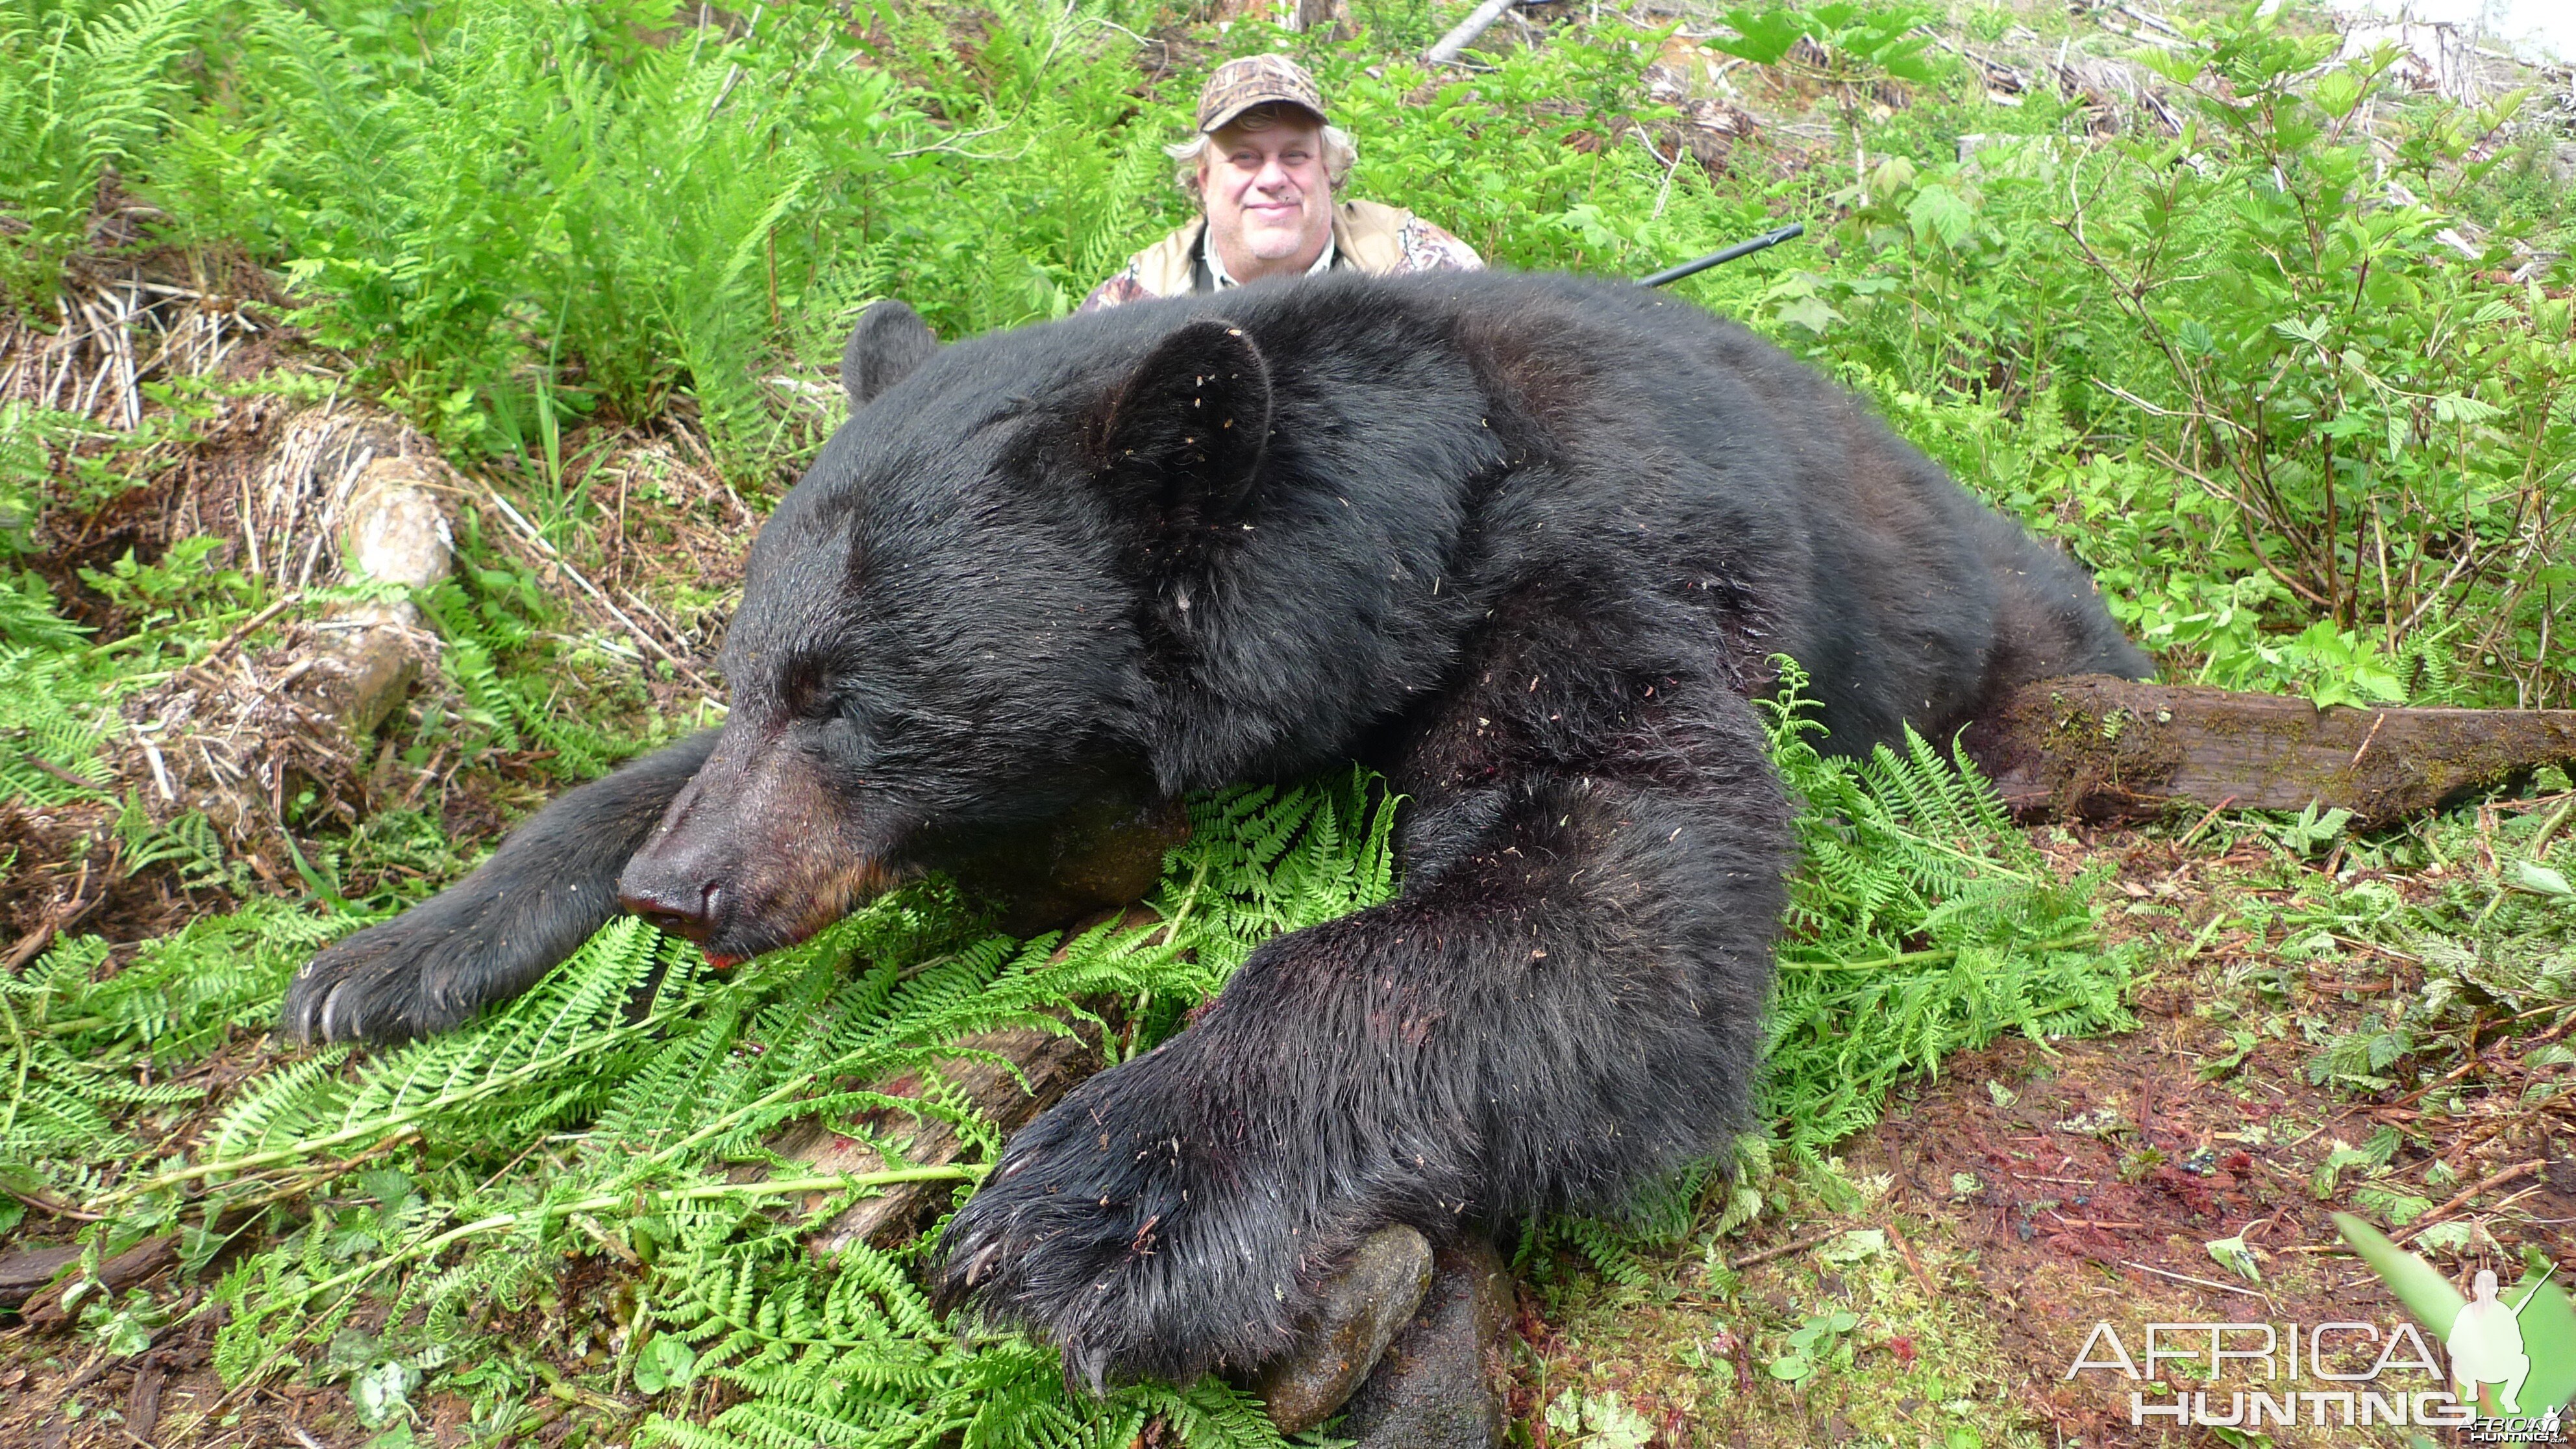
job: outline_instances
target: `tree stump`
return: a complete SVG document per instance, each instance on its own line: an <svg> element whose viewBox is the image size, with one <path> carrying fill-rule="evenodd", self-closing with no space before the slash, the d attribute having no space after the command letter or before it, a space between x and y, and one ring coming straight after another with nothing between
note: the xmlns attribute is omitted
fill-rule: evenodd
<svg viewBox="0 0 2576 1449"><path fill-rule="evenodd" d="M452 536L447 507L437 492L443 482L437 461L387 448L339 481L332 504L343 578L425 589L445 580L452 570ZM418 608L406 598L344 605L317 626L326 641L306 685L309 696L337 719L350 741L364 739L399 705L420 672L422 657L437 646Z"/></svg>

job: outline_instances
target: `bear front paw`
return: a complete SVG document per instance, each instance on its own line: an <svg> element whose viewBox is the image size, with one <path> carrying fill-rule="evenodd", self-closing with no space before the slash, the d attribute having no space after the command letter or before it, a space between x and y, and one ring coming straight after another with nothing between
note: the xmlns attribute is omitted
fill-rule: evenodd
<svg viewBox="0 0 2576 1449"><path fill-rule="evenodd" d="M574 949L611 914L607 890L559 886L496 890L473 877L385 923L365 929L320 952L298 974L285 996L280 1027L303 1041L393 1041L434 1034L461 1024L483 1007L515 996Z"/></svg>
<svg viewBox="0 0 2576 1449"><path fill-rule="evenodd" d="M1021 1326L1062 1349L1067 1382L1101 1394L1111 1379L1155 1378L1186 1384L1213 1366L1249 1368L1288 1350L1315 1297L1310 1259L1320 1262L1341 1244L1322 1245L1297 1216L1307 1194L1287 1188L1285 1165L1238 1136L1184 1124L1195 1094L1167 1048L1094 1077L1013 1137L994 1171L947 1228L936 1288L944 1304L971 1303L990 1321Z"/></svg>
<svg viewBox="0 0 2576 1449"><path fill-rule="evenodd" d="M458 1025L483 1002L467 987L474 947L416 911L362 931L319 952L295 977L285 997L279 1025L290 1035L308 1042L369 1040L390 1041L431 1034Z"/></svg>

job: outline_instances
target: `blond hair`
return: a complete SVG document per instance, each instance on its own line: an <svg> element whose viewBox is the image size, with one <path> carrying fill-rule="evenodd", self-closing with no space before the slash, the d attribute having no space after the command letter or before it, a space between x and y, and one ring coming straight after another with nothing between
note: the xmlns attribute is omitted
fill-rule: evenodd
<svg viewBox="0 0 2576 1449"><path fill-rule="evenodd" d="M1175 183L1195 199L1201 199L1200 168L1214 138L1207 133L1196 133L1187 141L1164 146L1165 153L1176 161ZM1330 185L1338 192L1357 159L1355 142L1347 132L1327 122L1320 129L1323 157ZM1270 129L1283 123L1285 110L1305 110L1280 101L1251 108L1229 122L1227 128L1255 132Z"/></svg>

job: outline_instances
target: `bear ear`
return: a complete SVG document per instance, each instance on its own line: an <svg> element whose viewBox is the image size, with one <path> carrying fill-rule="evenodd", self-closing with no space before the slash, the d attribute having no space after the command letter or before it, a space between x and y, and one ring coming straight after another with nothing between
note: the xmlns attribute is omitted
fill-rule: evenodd
<svg viewBox="0 0 2576 1449"><path fill-rule="evenodd" d="M912 372L940 346L930 329L908 305L890 298L872 304L863 311L843 351L840 372L853 409L859 410Z"/></svg>
<svg viewBox="0 0 2576 1449"><path fill-rule="evenodd" d="M1166 527L1183 529L1220 522L1235 514L1249 497L1265 451L1272 408L1272 391L1268 364L1245 330L1228 320L1209 318L1190 322L1163 339L1111 397L1100 436L1103 449L1101 482L1105 490L1144 509Z"/></svg>

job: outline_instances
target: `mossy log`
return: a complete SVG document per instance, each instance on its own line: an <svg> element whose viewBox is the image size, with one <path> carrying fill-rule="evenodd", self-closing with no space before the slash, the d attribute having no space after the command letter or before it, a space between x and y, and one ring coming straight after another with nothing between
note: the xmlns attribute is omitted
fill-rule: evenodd
<svg viewBox="0 0 2576 1449"><path fill-rule="evenodd" d="M1965 746L2019 815L2102 821L2153 815L2180 801L2205 807L2296 811L2312 804L2347 809L2363 824L2380 824L2438 808L2546 765L2576 765L2576 711L2316 707L2304 699L2086 675L2033 682L2016 691L2002 710L1968 730Z"/></svg>
<svg viewBox="0 0 2576 1449"><path fill-rule="evenodd" d="M1016 936L1064 927L1066 940L1113 918L1126 930L1152 925L1161 918L1137 902L1154 890L1166 852L1190 839L1189 817L1176 801L1140 792L1113 793L1043 829L1029 831L961 865L955 872L966 891L994 905L997 925ZM1098 1027L1067 1012L1056 1014L1068 1032L1022 1027L983 1033L957 1041L958 1056L939 1063L940 1100L972 1107L1008 1134L1036 1116L1102 1065ZM841 1123L799 1122L770 1144L774 1151L825 1173L869 1174L893 1165L934 1166L955 1162L968 1145L948 1122L933 1114L883 1106ZM953 1183L929 1182L896 1185L847 1209L808 1240L816 1252L829 1254L853 1242L905 1237L948 1202ZM888 1097L920 1099L930 1085L917 1072L872 1084Z"/></svg>

